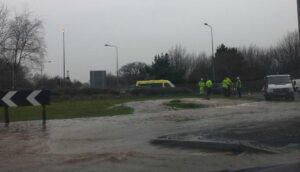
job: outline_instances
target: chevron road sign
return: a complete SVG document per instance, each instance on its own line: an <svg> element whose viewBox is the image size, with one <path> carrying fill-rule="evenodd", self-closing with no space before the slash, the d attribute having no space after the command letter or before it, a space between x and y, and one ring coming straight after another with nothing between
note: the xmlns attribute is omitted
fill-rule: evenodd
<svg viewBox="0 0 300 172"><path fill-rule="evenodd" d="M45 126L47 117L46 114L46 105L50 104L50 91L46 90L25 90L23 91L11 91L1 92L0 90L0 107L5 107L5 112L4 114L5 122L7 126L10 121L9 114L9 110L7 110L11 107L28 106L42 106L43 123Z"/></svg>
<svg viewBox="0 0 300 172"><path fill-rule="evenodd" d="M6 107L10 107L29 106L35 106L48 105L50 102L50 91L46 90L28 90L24 91L14 91L0 92L0 106Z"/></svg>

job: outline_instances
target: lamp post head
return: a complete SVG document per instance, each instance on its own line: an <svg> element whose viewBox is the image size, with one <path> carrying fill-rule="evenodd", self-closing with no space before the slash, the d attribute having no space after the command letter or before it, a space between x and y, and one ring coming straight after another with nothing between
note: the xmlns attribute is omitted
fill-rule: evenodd
<svg viewBox="0 0 300 172"><path fill-rule="evenodd" d="M117 49L119 48L115 45L107 44L106 44L103 46L113 47Z"/></svg>
<svg viewBox="0 0 300 172"><path fill-rule="evenodd" d="M209 23L205 23L203 24L207 26L208 24Z"/></svg>

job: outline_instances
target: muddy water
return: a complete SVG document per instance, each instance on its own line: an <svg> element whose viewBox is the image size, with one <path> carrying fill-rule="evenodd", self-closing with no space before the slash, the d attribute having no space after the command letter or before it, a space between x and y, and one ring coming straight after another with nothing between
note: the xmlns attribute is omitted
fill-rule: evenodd
<svg viewBox="0 0 300 172"><path fill-rule="evenodd" d="M200 171L209 171L227 169L234 169L262 165L266 165L297 161L299 158L299 154L296 150L291 151L287 151L278 155L250 154L233 155L228 152L208 152L197 150L191 150L177 149L154 146L149 143L150 140L159 136L175 133L186 132L184 133L219 128L228 125L232 126L247 122L267 122L270 120L274 121L282 119L290 119L300 116L299 112L300 110L299 102L240 102L218 99L220 100L212 100L213 104L222 105L209 108L193 110L169 110L161 105L162 101L138 102L132 103L133 106L137 106L139 110L134 115L80 119L56 120L49 120L45 129L41 124L41 121L11 123L10 127L6 129L2 123L0 126L0 171ZM187 101L194 101L191 98ZM164 110L157 111L160 108ZM144 111L141 109L148 109Z"/></svg>

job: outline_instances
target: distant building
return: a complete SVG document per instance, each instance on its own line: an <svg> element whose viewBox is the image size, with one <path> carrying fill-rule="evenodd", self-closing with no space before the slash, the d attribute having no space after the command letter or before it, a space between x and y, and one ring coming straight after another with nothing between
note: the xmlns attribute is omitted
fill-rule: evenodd
<svg viewBox="0 0 300 172"><path fill-rule="evenodd" d="M106 71L90 71L90 88L106 88Z"/></svg>

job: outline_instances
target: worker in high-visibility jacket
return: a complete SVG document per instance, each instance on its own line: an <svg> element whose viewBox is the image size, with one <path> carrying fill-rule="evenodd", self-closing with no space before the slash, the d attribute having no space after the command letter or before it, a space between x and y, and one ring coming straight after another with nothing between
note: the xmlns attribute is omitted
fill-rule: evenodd
<svg viewBox="0 0 300 172"><path fill-rule="evenodd" d="M227 97L228 93L228 86L226 78L224 78L222 82L223 93L224 97Z"/></svg>
<svg viewBox="0 0 300 172"><path fill-rule="evenodd" d="M227 97L230 97L231 95L231 90L232 82L230 78L228 77L226 78L227 90Z"/></svg>
<svg viewBox="0 0 300 172"><path fill-rule="evenodd" d="M203 78L202 77L198 84L200 93L200 95L204 95L205 93L205 86L206 84Z"/></svg>
<svg viewBox="0 0 300 172"><path fill-rule="evenodd" d="M241 98L241 93L242 83L239 76L238 78L237 76L236 85L235 83L236 88L239 98Z"/></svg>
<svg viewBox="0 0 300 172"><path fill-rule="evenodd" d="M206 85L207 99L210 99L211 92L213 84L213 83L209 78L206 82L206 83L205 87Z"/></svg>

